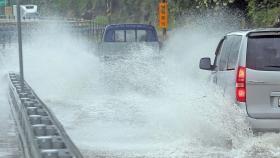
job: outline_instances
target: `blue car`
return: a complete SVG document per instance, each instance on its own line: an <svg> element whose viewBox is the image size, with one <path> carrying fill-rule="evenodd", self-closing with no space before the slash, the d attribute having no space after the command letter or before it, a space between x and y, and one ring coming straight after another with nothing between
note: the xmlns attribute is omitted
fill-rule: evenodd
<svg viewBox="0 0 280 158"><path fill-rule="evenodd" d="M141 24L114 24L112 25L108 25L105 29L99 48L99 56L104 57L121 56L129 54L134 51L146 47L152 48L154 52L160 53L159 52L160 42L159 42L156 30L153 25Z"/></svg>

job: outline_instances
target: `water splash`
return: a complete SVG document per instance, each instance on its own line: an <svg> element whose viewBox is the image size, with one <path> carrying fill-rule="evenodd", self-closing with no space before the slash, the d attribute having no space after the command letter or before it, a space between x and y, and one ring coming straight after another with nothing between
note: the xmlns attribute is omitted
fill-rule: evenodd
<svg viewBox="0 0 280 158"><path fill-rule="evenodd" d="M198 62L200 57L213 56L216 45L221 37L228 30L221 30L217 33L211 33L203 26L193 28L185 27L179 28L171 33L162 53L162 59L156 62L152 59L154 52L147 48L133 52L128 59L120 60L110 63L103 63L94 55L96 50L86 44L83 39L79 39L68 30L56 31L56 27L43 26L43 31L33 33L33 43L26 43L24 47L25 57L26 79L40 96L50 107L61 121L74 141L82 150L86 157L144 157L255 157L279 155L276 149L280 148L277 142L279 136L270 134L259 137L254 137L249 129L244 114L225 97L218 88L208 83L207 80L209 73L198 70ZM9 69L14 69L13 64L7 63ZM11 59L11 63L17 63Z"/></svg>

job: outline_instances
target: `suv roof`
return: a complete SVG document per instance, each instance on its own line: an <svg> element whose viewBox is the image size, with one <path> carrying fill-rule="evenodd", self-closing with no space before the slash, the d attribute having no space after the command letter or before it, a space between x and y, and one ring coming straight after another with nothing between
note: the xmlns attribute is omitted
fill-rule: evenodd
<svg viewBox="0 0 280 158"><path fill-rule="evenodd" d="M278 32L276 33L280 32L280 28L259 28L257 29L250 29L237 31L226 34L229 35L239 35L246 36L252 33L262 33L266 34L264 33Z"/></svg>

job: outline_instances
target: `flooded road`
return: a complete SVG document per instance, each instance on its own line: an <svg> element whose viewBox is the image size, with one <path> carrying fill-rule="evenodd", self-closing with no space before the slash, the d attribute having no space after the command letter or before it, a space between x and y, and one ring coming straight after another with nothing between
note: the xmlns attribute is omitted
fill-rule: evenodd
<svg viewBox="0 0 280 158"><path fill-rule="evenodd" d="M75 143L79 147L86 158L97 157L227 157L231 158L264 157L280 157L280 138L278 134L265 134L261 136L254 136L250 130L244 113L224 96L217 87L207 82L209 74L198 70L198 62L200 57L213 54L217 43L224 32L218 34L199 29L190 30L183 28L172 32L161 54L163 59L158 63L150 59L154 52L146 48L133 52L130 58L105 64L95 56L96 50L88 47L83 41L76 41L74 36L67 32L61 32L54 38L47 34L35 37L32 43L26 43L24 49L25 57L26 79L38 94L57 116ZM4 59L12 61L5 64L6 70L16 70L16 53L11 53ZM207 42L200 41L205 38Z"/></svg>
<svg viewBox="0 0 280 158"><path fill-rule="evenodd" d="M0 66L1 64L0 71L0 81L1 85L0 94L0 118L1 122L0 127L0 158L20 158L22 155L21 151L19 147L19 142L15 123L12 116L10 109L10 106L8 100L8 85L6 73L8 73L4 70L7 70L5 65L7 65L5 60L4 62L3 59L6 59L4 52L1 49L0 62Z"/></svg>

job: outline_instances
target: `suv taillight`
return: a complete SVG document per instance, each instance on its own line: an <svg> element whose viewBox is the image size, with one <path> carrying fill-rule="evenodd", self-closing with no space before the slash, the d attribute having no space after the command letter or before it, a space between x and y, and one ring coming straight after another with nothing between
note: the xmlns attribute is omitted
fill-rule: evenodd
<svg viewBox="0 0 280 158"><path fill-rule="evenodd" d="M238 68L236 82L236 100L239 102L246 102L246 67L239 66Z"/></svg>

